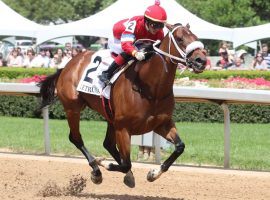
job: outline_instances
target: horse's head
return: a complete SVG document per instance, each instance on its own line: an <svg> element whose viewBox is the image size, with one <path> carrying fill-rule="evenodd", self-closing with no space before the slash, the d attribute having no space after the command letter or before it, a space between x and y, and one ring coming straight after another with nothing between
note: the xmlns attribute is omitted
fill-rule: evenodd
<svg viewBox="0 0 270 200"><path fill-rule="evenodd" d="M184 64L190 68L192 68L194 73L202 73L206 66L206 55L204 49L204 45L199 41L198 40L197 36L193 34L190 30L190 27L188 23L185 27L180 24L170 25L171 24L166 24L167 29L168 28L169 32L167 36L168 38L168 51L169 51L167 56L171 58L171 62L176 63L174 64L180 63Z"/></svg>

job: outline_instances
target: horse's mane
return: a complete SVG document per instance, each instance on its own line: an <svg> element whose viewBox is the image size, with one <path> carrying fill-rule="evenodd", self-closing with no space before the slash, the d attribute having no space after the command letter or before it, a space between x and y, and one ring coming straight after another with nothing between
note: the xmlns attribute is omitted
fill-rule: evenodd
<svg viewBox="0 0 270 200"><path fill-rule="evenodd" d="M181 23L178 23L174 24L174 26L182 26L182 24Z"/></svg>

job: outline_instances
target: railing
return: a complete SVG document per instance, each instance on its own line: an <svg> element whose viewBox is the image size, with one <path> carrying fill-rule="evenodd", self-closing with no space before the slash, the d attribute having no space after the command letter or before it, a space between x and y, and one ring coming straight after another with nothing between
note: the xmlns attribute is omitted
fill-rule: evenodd
<svg viewBox="0 0 270 200"><path fill-rule="evenodd" d="M230 164L230 114L228 104L242 104L246 103L259 104L265 104L270 105L270 91L262 90L251 90L220 88L202 88L180 87L175 86L173 89L176 101L179 102L201 102L216 103L220 105L224 112L224 168L229 168ZM39 88L34 84L7 83L0 83L0 94L19 95L37 95L39 92ZM48 120L48 108L43 108L44 128L45 153L50 155L50 138ZM160 138L154 133L154 141L156 153L156 162L160 164Z"/></svg>

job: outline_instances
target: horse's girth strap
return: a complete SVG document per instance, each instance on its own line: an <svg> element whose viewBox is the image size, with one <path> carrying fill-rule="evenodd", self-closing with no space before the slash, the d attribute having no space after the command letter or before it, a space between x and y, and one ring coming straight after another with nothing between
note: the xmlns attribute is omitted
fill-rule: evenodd
<svg viewBox="0 0 270 200"><path fill-rule="evenodd" d="M111 124L113 117L113 115L110 103L110 100L109 100L103 96L102 97L102 105L104 110L105 116L108 122L109 121Z"/></svg>

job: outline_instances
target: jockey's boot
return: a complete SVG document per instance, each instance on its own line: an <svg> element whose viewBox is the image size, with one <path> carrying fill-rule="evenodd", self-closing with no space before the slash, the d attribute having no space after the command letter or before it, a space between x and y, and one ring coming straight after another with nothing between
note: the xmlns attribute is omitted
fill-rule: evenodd
<svg viewBox="0 0 270 200"><path fill-rule="evenodd" d="M106 71L101 72L103 73L99 76L100 81L104 82L107 86L108 85L111 78L113 74L113 73L119 66L114 60L113 62Z"/></svg>

